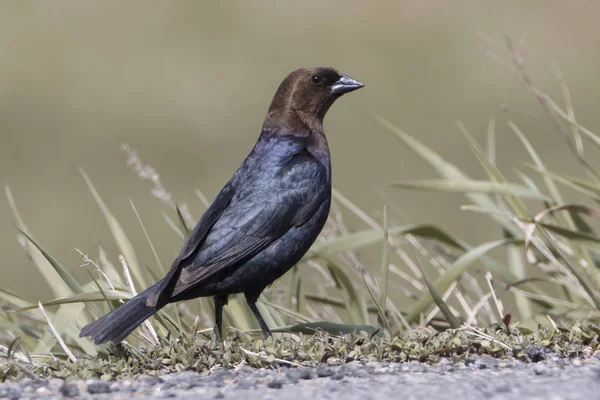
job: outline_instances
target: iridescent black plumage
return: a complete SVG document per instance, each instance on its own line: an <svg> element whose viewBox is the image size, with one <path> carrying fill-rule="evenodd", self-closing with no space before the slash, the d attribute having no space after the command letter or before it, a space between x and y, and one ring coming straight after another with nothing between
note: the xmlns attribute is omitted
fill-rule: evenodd
<svg viewBox="0 0 600 400"><path fill-rule="evenodd" d="M83 328L80 336L91 336L96 343L120 342L145 320L169 303L198 297L211 296L215 297L216 333L220 338L222 326L222 309L229 295L243 292L266 337L271 333L256 306L257 299L266 287L285 273L302 258L319 234L328 216L331 196L331 174L329 150L323 129L323 118L334 101L343 94L358 89L364 85L330 68L301 68L288 75L278 88L265 119L260 137L251 152L202 217L186 241L179 255L164 278L117 309Z"/></svg>

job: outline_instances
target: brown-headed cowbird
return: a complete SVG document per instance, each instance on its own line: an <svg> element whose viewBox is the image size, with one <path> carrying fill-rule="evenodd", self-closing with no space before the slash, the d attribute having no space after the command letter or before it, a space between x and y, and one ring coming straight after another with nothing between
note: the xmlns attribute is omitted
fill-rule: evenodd
<svg viewBox="0 0 600 400"><path fill-rule="evenodd" d="M91 336L95 343L120 342L140 324L167 304L199 297L214 296L217 338L221 338L222 324L222 311L229 295L243 292L248 304L258 321L264 337L272 335L255 303L263 290L297 263L309 249L324 226L330 209L331 191L330 154L323 127L324 116L335 100L344 94L363 87L361 83L329 67L300 68L289 74L280 85L273 99L265 119L260 136L251 152L199 221L185 242L183 248L165 277L115 310L84 327L79 336Z"/></svg>

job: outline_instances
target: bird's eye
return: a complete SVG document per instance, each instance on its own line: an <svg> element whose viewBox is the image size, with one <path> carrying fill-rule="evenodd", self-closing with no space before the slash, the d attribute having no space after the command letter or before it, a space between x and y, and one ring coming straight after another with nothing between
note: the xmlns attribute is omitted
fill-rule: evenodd
<svg viewBox="0 0 600 400"><path fill-rule="evenodd" d="M312 83L316 85L320 85L322 83L323 79L321 76L315 75L311 77L311 79Z"/></svg>

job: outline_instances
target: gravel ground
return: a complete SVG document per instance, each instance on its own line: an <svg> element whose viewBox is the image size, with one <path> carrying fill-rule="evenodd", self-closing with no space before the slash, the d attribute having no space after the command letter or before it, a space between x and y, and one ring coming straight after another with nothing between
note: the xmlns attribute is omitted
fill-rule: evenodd
<svg viewBox="0 0 600 400"><path fill-rule="evenodd" d="M498 360L488 356L470 359L467 363L452 363L445 359L437 366L424 365L417 362L403 363L371 363L364 365L354 362L340 366L321 365L315 368L286 368L257 370L246 366L235 371L227 370L218 370L210 374L187 372L156 377L145 377L108 382L95 379L84 381L64 381L57 379L40 382L25 379L17 383L0 384L0 399L67 398L106 399L161 399L165 398L196 399L236 399L253 400L290 398L295 399L388 399L392 398L413 399L446 399L450 398L473 399L600 399L600 357L567 359L551 358L535 363Z"/></svg>

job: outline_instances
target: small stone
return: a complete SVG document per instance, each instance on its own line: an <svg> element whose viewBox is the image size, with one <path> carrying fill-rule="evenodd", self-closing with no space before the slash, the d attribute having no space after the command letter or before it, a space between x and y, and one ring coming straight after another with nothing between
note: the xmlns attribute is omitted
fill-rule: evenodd
<svg viewBox="0 0 600 400"><path fill-rule="evenodd" d="M362 366L359 362L355 361L353 361L349 363L343 365L342 368L346 374L350 374L357 370L361 368Z"/></svg>
<svg viewBox="0 0 600 400"><path fill-rule="evenodd" d="M368 372L369 371L363 369L359 369L354 372L352 376L358 378L365 379L370 378L372 374Z"/></svg>
<svg viewBox="0 0 600 400"><path fill-rule="evenodd" d="M75 397L80 395L80 391L78 387L78 386L73 383L72 383L65 381L61 387L60 389L60 393L65 397Z"/></svg>
<svg viewBox="0 0 600 400"><path fill-rule="evenodd" d="M87 389L88 393L93 394L109 393L110 391L110 386L108 382L100 380L101 379L91 379L87 381L86 380Z"/></svg>
<svg viewBox="0 0 600 400"><path fill-rule="evenodd" d="M278 389L282 388L283 384L286 383L286 379L284 377L280 376L277 376L271 380L267 385L269 388Z"/></svg>
<svg viewBox="0 0 600 400"><path fill-rule="evenodd" d="M305 368L300 368L294 371L297 371L297 375L298 379L307 380L309 380L313 378L313 369L308 367L303 367Z"/></svg>
<svg viewBox="0 0 600 400"><path fill-rule="evenodd" d="M534 368L534 373L537 375L545 375L549 373L549 369L546 365L542 364L537 364Z"/></svg>
<svg viewBox="0 0 600 400"><path fill-rule="evenodd" d="M47 381L48 385L48 386L51 390L55 391L59 391L62 386L63 386L64 382L64 380L62 379L54 378Z"/></svg>
<svg viewBox="0 0 600 400"><path fill-rule="evenodd" d="M532 362L537 362L542 361L547 359L550 352L547 348L542 346L538 344L534 344L527 346L526 351L528 359Z"/></svg>
<svg viewBox="0 0 600 400"><path fill-rule="evenodd" d="M114 382L110 385L110 391L113 392L133 392L137 391L140 386L140 384L130 379L125 379L120 381Z"/></svg>
<svg viewBox="0 0 600 400"><path fill-rule="evenodd" d="M345 376L344 372L341 370L337 370L331 377L330 379L338 381L343 379Z"/></svg>
<svg viewBox="0 0 600 400"><path fill-rule="evenodd" d="M256 387L256 382L254 378L252 377L246 377L248 378L243 378L238 381L237 382L237 387L240 389L251 389Z"/></svg>
<svg viewBox="0 0 600 400"><path fill-rule="evenodd" d="M214 379L229 380L233 378L235 374L231 371L226 369L220 369L211 374L209 378ZM200 373L196 375L200 376Z"/></svg>
<svg viewBox="0 0 600 400"><path fill-rule="evenodd" d="M322 364L317 367L316 372L317 376L322 378L323 377L328 377L333 375L334 373L334 369L325 365Z"/></svg>
<svg viewBox="0 0 600 400"><path fill-rule="evenodd" d="M486 369L490 368L495 367L498 365L498 360L488 355L483 355L483 356L476 358L474 363L477 368L480 369Z"/></svg>
<svg viewBox="0 0 600 400"><path fill-rule="evenodd" d="M149 386L153 386L164 382L164 381L165 380L160 377L152 376L142 376L136 380L139 385ZM177 375L179 374L175 374L173 375Z"/></svg>
<svg viewBox="0 0 600 400"><path fill-rule="evenodd" d="M51 390L44 386L40 386L42 387L38 387L35 391L36 395L41 396L46 396L50 395L51 391Z"/></svg>
<svg viewBox="0 0 600 400"><path fill-rule="evenodd" d="M409 371L412 372L426 372L426 368L423 364L416 361L411 361L409 364Z"/></svg>
<svg viewBox="0 0 600 400"><path fill-rule="evenodd" d="M296 370L288 370L285 375L289 383L295 384L298 383L299 378Z"/></svg>
<svg viewBox="0 0 600 400"><path fill-rule="evenodd" d="M571 364L574 366L581 366L583 362L582 361L580 358L574 358L571 360Z"/></svg>

